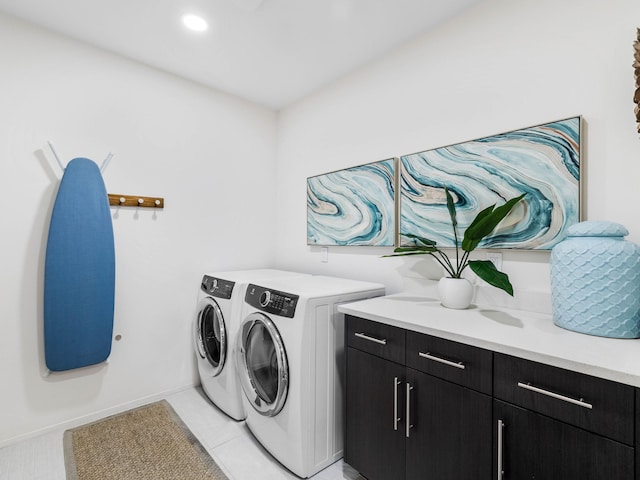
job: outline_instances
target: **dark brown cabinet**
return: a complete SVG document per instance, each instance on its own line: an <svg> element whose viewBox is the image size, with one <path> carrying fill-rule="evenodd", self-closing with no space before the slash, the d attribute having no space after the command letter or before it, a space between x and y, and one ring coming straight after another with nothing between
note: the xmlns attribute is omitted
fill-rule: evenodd
<svg viewBox="0 0 640 480"><path fill-rule="evenodd" d="M347 317L347 344L346 437L345 460L369 480L408 479L425 479L488 480L491 476L492 435L491 430L492 399L490 395L468 388L467 384L491 390L491 352L451 342L353 317Z"/></svg>
<svg viewBox="0 0 640 480"><path fill-rule="evenodd" d="M567 480L615 480L633 479L634 471L634 448L553 419L495 399L494 410L494 419L496 427L496 447L495 455L498 460L496 466L501 469L501 476L496 474L496 478L519 480L526 479Z"/></svg>
<svg viewBox="0 0 640 480"><path fill-rule="evenodd" d="M640 480L640 389L608 380L347 315L346 425L345 460L369 480L492 480Z"/></svg>
<svg viewBox="0 0 640 480"><path fill-rule="evenodd" d="M404 385L404 367L384 359L349 347L347 353L347 372L346 393L347 403L345 453L346 461L368 479L382 479L405 478L405 445L404 422L396 416L394 421L394 416L405 400L399 382Z"/></svg>
<svg viewBox="0 0 640 480"><path fill-rule="evenodd" d="M635 393L636 415L635 419L636 437L635 450L636 480L640 480L640 389L636 389Z"/></svg>
<svg viewBox="0 0 640 480"><path fill-rule="evenodd" d="M634 478L634 387L502 354L494 354L494 412L496 477L506 480L541 479L630 480Z"/></svg>
<svg viewBox="0 0 640 480"><path fill-rule="evenodd" d="M491 397L472 390L408 368L407 373L407 383L411 388L409 395L410 402L410 428L406 443L406 478L413 480L436 479L489 479L491 475L491 417L492 403Z"/></svg>

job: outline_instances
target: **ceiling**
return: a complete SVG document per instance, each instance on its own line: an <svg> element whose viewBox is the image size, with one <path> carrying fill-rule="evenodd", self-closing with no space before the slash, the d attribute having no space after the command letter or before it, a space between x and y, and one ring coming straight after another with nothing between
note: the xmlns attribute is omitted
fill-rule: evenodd
<svg viewBox="0 0 640 480"><path fill-rule="evenodd" d="M0 11L26 20L87 43L277 110L281 109L332 81L394 49L476 4L481 0L109 0L0 0ZM189 31L182 26L181 18L184 13L196 13L209 22L209 30L200 33Z"/></svg>

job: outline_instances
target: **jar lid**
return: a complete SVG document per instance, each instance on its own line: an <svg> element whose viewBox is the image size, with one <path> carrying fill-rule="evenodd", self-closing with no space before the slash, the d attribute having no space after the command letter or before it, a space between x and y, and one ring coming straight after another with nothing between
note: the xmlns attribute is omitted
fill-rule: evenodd
<svg viewBox="0 0 640 480"><path fill-rule="evenodd" d="M622 225L614 222L604 221L585 221L573 225L567 229L567 235L570 237L579 237L583 236L598 237L623 237L629 234L628 230Z"/></svg>

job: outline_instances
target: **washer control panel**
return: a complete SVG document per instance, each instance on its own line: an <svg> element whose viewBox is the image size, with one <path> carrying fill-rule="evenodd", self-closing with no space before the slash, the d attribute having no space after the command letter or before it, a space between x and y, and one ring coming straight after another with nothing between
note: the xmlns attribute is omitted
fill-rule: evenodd
<svg viewBox="0 0 640 480"><path fill-rule="evenodd" d="M245 296L245 301L250 305L262 311L275 315L291 318L294 316L299 296L275 290L271 290L254 284L249 284Z"/></svg>
<svg viewBox="0 0 640 480"><path fill-rule="evenodd" d="M236 282L204 275L202 280L201 287L202 291L214 297L225 299L230 299Z"/></svg>

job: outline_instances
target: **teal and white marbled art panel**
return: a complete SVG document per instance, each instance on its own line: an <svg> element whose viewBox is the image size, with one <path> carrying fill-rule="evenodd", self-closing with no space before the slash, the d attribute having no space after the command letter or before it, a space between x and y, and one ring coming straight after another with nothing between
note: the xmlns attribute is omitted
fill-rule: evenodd
<svg viewBox="0 0 640 480"><path fill-rule="evenodd" d="M350 245L393 246L395 242L395 159L381 161L313 177L307 178L307 244L312 245Z"/></svg>
<svg viewBox="0 0 640 480"><path fill-rule="evenodd" d="M509 248L549 250L565 237L567 228L580 221L580 148L581 116L400 157L400 232L420 235L435 241L439 246L452 247L455 243L443 186L447 186L454 198L457 214L459 239L478 212L494 204L500 205L512 198L526 192L525 198L497 228L492 236L484 240L479 247ZM402 245L411 244L411 240L402 238Z"/></svg>

